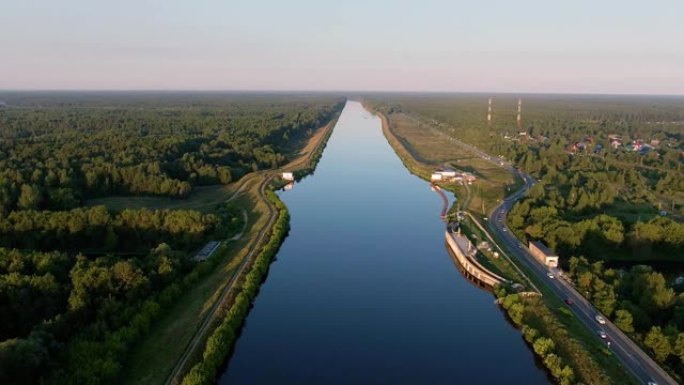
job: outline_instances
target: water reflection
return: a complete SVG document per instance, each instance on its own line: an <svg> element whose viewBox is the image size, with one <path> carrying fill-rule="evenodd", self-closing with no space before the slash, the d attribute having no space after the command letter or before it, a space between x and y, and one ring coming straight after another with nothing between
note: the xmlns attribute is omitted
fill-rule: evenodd
<svg viewBox="0 0 684 385"><path fill-rule="evenodd" d="M314 174L298 183L296 191L279 192L291 215L291 228L254 303L220 384L340 384L371 383L411 384L486 384L517 383L529 385L548 384L545 373L534 365L533 354L525 345L518 331L508 325L491 296L456 276L444 246L445 223L434 214L446 215L449 197L440 190L447 202L438 200L422 181L408 172L382 135L380 120L366 111L359 103L349 102L341 115Z"/></svg>

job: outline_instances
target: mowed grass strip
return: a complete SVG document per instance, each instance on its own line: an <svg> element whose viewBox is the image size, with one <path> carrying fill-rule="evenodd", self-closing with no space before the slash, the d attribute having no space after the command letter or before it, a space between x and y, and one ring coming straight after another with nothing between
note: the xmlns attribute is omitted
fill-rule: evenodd
<svg viewBox="0 0 684 385"><path fill-rule="evenodd" d="M193 188L190 196L184 199L177 199L165 197L137 196L114 196L91 199L84 204L89 207L103 205L108 209L114 211L122 211L126 209L138 209L143 208L152 209L195 210L205 213L213 212L217 204L224 202L232 196L242 184L251 183L253 178L259 178L258 173L250 173L245 175L239 180L226 185L201 186ZM308 161L309 156L319 145L324 136L336 121L335 119L327 125L318 129L305 144L300 145L300 150L291 154L292 161L284 168L291 168L300 167Z"/></svg>
<svg viewBox="0 0 684 385"><path fill-rule="evenodd" d="M467 209L476 212L482 212L483 201L486 212L490 210L511 191L515 191L519 182L507 171L488 161L483 159L449 140L446 134L440 133L428 125L404 114L391 114L389 118L392 129L406 149L415 159L429 167L435 167L448 164L454 167L474 174L479 179L470 188L471 194ZM466 195L465 189L459 187L458 191L462 198Z"/></svg>
<svg viewBox="0 0 684 385"><path fill-rule="evenodd" d="M138 202L139 207L156 208L193 209L210 213L218 203L233 199L236 206L244 208L249 213L245 231L240 239L229 243L221 253L222 263L208 276L187 292L155 323L155 327L139 344L133 351L127 364L127 374L123 383L141 385L156 385L164 383L206 315L218 298L223 287L236 272L237 268L248 252L250 244L257 236L260 230L267 225L268 219L266 203L259 196L259 187L266 176L262 173L251 173L244 176L239 182L224 186L203 187L196 189L188 199L176 201L165 198L144 197L135 199L115 197L100 199L100 203L113 210L127 208ZM331 130L336 118L327 125L318 129L298 154L284 169L293 169L308 164L310 156L322 143L326 133ZM222 306L228 306L233 298L229 298ZM194 351L193 356L201 356L202 351ZM187 364L197 361L192 359Z"/></svg>
<svg viewBox="0 0 684 385"><path fill-rule="evenodd" d="M221 288L226 284L247 252L250 243L267 221L265 204L258 197L259 183L251 183L239 197L234 200L236 204L246 209L248 214L248 223L244 234L239 240L229 242L218 257L223 259L220 266L175 302L154 325L154 329L143 339L131 353L126 369L127 375L123 384L156 385L164 383L178 359L193 336L207 312L216 300Z"/></svg>
<svg viewBox="0 0 684 385"><path fill-rule="evenodd" d="M153 209L173 209L196 210L205 213L213 211L216 205L223 202L233 194L237 182L229 185L203 186L194 188L189 197L182 199L176 199L165 197L123 196L115 196L93 199L87 201L85 206L93 206L104 205L108 209L114 211L121 211L125 209L138 209L142 208Z"/></svg>

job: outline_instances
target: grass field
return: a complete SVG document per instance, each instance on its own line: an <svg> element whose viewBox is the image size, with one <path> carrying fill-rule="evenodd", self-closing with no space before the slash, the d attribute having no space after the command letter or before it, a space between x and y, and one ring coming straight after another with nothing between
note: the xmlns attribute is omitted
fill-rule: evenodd
<svg viewBox="0 0 684 385"><path fill-rule="evenodd" d="M226 186L205 187L196 189L190 197L184 200L174 200L163 198L128 198L114 197L94 200L89 204L103 204L114 211L130 207L189 209L204 211L212 210L217 203L232 199L237 206L246 209L248 216L245 231L240 239L228 243L214 256L222 259L217 268L194 287L188 291L171 307L167 311L132 352L127 364L127 374L123 382L127 384L146 385L163 384L168 377L210 309L217 300L220 293L249 251L249 246L268 222L268 212L266 204L259 196L259 186L267 174L263 173L251 173L244 176L239 182ZM311 157L324 143L335 121L334 119L325 129L319 129L284 168L290 170L309 166ZM232 300L229 294L228 300L220 306L229 306ZM192 357L199 356L202 352L194 352Z"/></svg>
<svg viewBox="0 0 684 385"><path fill-rule="evenodd" d="M129 197L123 196L115 196L88 200L85 206L91 206L104 205L109 209L115 211L120 211L128 208L135 209L139 208L158 209L181 209L196 210L202 212L210 212L214 209L216 205L225 201L233 195L240 183L232 183L228 185L203 186L195 188L187 199L174 199L166 197L147 197L133 196ZM247 174L242 178L253 178L254 174Z"/></svg>
<svg viewBox="0 0 684 385"><path fill-rule="evenodd" d="M431 128L429 124L421 122L404 114L390 114L389 122L393 131L397 138L415 160L421 164L422 173L429 172L435 167L445 165L450 165L456 168L473 173L479 179L470 188L470 195L465 187L452 188L462 201L469 194L467 209L476 212L483 212L483 202L485 213L491 209L510 191L516 191L519 182L507 171L475 155L471 152L452 142L443 133Z"/></svg>
<svg viewBox="0 0 684 385"><path fill-rule="evenodd" d="M244 193L235 199L236 204L246 209L248 214L248 222L245 233L239 240L229 242L215 257L221 258L221 263L213 272L188 291L171 307L165 313L150 332L131 353L127 368L126 384L163 384L205 315L215 300L220 288L227 282L248 249L248 245L267 221L265 204L258 197L257 191L259 184L255 177L253 182L244 188Z"/></svg>

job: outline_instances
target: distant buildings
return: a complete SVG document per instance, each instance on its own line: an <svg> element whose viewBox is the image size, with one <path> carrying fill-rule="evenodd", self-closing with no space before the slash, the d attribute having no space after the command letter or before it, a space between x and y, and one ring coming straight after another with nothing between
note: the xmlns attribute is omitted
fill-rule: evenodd
<svg viewBox="0 0 684 385"><path fill-rule="evenodd" d="M597 143L594 147L593 153L594 151L594 153L598 153L602 150L603 146L599 143Z"/></svg>
<svg viewBox="0 0 684 385"><path fill-rule="evenodd" d="M434 171L431 175L431 181L434 182L461 183L465 182L470 184L476 180L476 178L473 174L466 172L458 171L448 167L446 168L439 168Z"/></svg>
<svg viewBox="0 0 684 385"><path fill-rule="evenodd" d="M546 266L555 268L558 267L558 263L559 257L544 245L543 243L535 241L529 241L529 250L532 256L536 259L541 263Z"/></svg>
<svg viewBox="0 0 684 385"><path fill-rule="evenodd" d="M622 144L622 139L619 135L615 134L610 134L612 135L608 135L609 143L612 148L615 149L619 148Z"/></svg>

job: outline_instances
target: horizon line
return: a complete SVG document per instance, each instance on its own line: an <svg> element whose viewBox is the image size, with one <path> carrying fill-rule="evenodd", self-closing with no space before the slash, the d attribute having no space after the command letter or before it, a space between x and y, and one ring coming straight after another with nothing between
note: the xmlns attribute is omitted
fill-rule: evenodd
<svg viewBox="0 0 684 385"><path fill-rule="evenodd" d="M437 90L348 90L340 89L336 90L296 89L203 89L199 88L195 89L159 89L131 88L127 89L121 88L103 88L99 89L91 88L48 88L44 89L38 88L22 88L18 89L0 89L0 93L7 92L81 92L85 93L92 92L101 92L110 93L124 92L137 93L215 93L316 93L349 94L471 94L494 95L561 95L584 96L657 96L684 97L684 93L638 93L584 92L577 92L549 91L544 92L534 91L459 91Z"/></svg>

